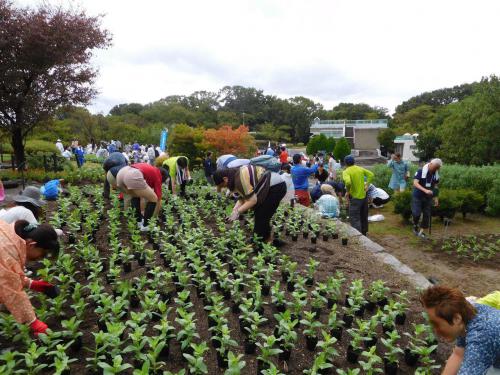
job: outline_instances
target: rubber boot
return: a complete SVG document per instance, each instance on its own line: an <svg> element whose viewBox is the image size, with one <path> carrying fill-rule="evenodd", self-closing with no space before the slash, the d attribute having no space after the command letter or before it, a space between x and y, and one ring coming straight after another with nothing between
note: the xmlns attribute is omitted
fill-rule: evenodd
<svg viewBox="0 0 500 375"><path fill-rule="evenodd" d="M131 199L131 206L134 210L137 222L141 222L143 219L141 212L140 203L140 198L135 197Z"/></svg>
<svg viewBox="0 0 500 375"><path fill-rule="evenodd" d="M144 213L144 224L143 222L144 227L147 227L149 223L149 219L153 216L156 206L156 203L154 202L147 202Z"/></svg>

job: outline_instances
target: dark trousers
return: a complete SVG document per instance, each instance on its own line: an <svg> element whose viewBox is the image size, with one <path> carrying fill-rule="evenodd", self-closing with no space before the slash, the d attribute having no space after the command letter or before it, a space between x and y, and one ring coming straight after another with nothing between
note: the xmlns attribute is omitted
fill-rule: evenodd
<svg viewBox="0 0 500 375"><path fill-rule="evenodd" d="M388 203L390 199L390 197L386 199L382 199L377 197L372 200L372 203L378 206Z"/></svg>
<svg viewBox="0 0 500 375"><path fill-rule="evenodd" d="M363 199L350 198L349 209L349 213L351 226L356 229L365 236L368 231L368 201L366 197Z"/></svg>
<svg viewBox="0 0 500 375"><path fill-rule="evenodd" d="M254 233L264 241L270 240L271 232L271 219L287 191L285 181L269 188L268 195L262 203L254 209Z"/></svg>
<svg viewBox="0 0 500 375"><path fill-rule="evenodd" d="M415 226L418 226L420 219L420 217L423 213L422 223L421 228L425 229L429 227L430 218L431 214L431 209L433 201L432 197L428 197L418 198L412 196L412 200L411 204L413 220Z"/></svg>

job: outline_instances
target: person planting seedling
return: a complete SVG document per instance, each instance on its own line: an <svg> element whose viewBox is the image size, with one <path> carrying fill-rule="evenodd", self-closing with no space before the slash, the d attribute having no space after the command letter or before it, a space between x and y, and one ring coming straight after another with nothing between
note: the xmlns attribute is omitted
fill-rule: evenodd
<svg viewBox="0 0 500 375"><path fill-rule="evenodd" d="M456 341L455 347L444 368L442 375L471 375L494 374L500 372L500 310L485 305L469 303L460 290L444 286L431 286L420 295L420 300L428 315L430 323L438 336L448 342Z"/></svg>
<svg viewBox="0 0 500 375"><path fill-rule="evenodd" d="M157 168L146 163L137 163L132 166L113 167L116 168L120 168L115 177L113 174L113 168L108 173L107 177L110 184L113 188L117 188L125 194L125 208L128 208L129 203L134 209L135 215L140 231L147 231L150 218L157 216L161 207L162 197L162 185L166 180L168 176L168 171L163 168ZM143 216L141 210L141 198L146 202Z"/></svg>
<svg viewBox="0 0 500 375"><path fill-rule="evenodd" d="M214 181L218 188L227 187L232 193L238 193L239 198L227 220L231 222L238 220L239 215L251 209L254 209L254 234L262 239L263 242L271 242L271 220L278 207L280 202L286 193L286 184L279 174L267 170L258 166L248 165L237 168L218 170L213 175Z"/></svg>
<svg viewBox="0 0 500 375"><path fill-rule="evenodd" d="M55 298L59 293L57 287L43 280L31 280L24 275L24 268L26 261L35 261L50 255L56 255L59 251L58 237L53 227L47 224L31 224L24 220L19 220L10 225L0 220L0 301L14 317L17 322L29 325L36 337L41 333L45 333L48 327L45 323L37 319L33 308L26 293L23 289L27 287L32 290L46 294L50 298Z"/></svg>
<svg viewBox="0 0 500 375"><path fill-rule="evenodd" d="M174 157L167 158L163 163L163 167L169 171L170 179L170 186L172 194L176 195L176 186L180 186L180 195L184 197L186 194L185 190L186 186L192 182L192 181L189 169L189 159L184 156L178 156Z"/></svg>

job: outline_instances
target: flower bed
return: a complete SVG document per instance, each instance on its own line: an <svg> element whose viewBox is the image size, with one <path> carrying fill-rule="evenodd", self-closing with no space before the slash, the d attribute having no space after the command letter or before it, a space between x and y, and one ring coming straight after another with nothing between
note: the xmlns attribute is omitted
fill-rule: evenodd
<svg viewBox="0 0 500 375"><path fill-rule="evenodd" d="M339 226L304 216L302 211L281 207L274 218L275 231L288 242L281 250L267 244L249 245L252 221L245 218L232 225L224 223L228 205L207 188L194 187L189 201L171 196L157 223L152 223L148 236L140 233L131 212L122 213L117 198L106 208L99 187L87 186L83 188L71 187L69 198L60 199L58 207L49 212L50 221L67 232L65 251L53 262L47 260L36 270L37 276L60 285L61 294L52 300L42 295L32 295L38 318L47 322L53 331L39 342L31 340L25 326L16 324L9 314L0 313L0 347L10 349L1 353L0 373L23 369L36 373L82 373L169 374L281 374L323 374L334 373L345 374L385 372L392 373L399 367L399 373L434 374L449 348L441 345L439 350L415 298L415 291L389 269L382 266L357 246Z"/></svg>

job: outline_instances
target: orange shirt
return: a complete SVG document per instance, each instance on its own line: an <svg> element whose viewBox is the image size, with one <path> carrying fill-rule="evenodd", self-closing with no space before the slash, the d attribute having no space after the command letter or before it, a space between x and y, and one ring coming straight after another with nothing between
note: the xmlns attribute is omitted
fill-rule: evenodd
<svg viewBox="0 0 500 375"><path fill-rule="evenodd" d="M18 323L30 323L36 318L34 310L26 292L22 289L29 284L29 280L25 275L23 270L26 262L26 242L15 233L14 228L14 224L10 224L0 221L0 303L5 305Z"/></svg>
<svg viewBox="0 0 500 375"><path fill-rule="evenodd" d="M280 154L279 158L281 163L287 163L288 161L288 155L287 151L282 151Z"/></svg>

